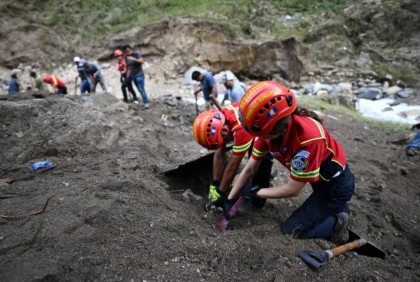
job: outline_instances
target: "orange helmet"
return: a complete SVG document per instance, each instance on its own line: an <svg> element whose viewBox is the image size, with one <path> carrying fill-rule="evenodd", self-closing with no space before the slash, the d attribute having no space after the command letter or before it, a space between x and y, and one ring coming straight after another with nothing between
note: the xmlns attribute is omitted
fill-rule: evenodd
<svg viewBox="0 0 420 282"><path fill-rule="evenodd" d="M196 118L193 125L193 134L196 141L202 146L208 149L214 150L220 148L223 144L223 138L221 132L225 122L225 118L222 112L213 109L211 110L205 111L199 114Z"/></svg>
<svg viewBox="0 0 420 282"><path fill-rule="evenodd" d="M255 84L248 89L240 101L239 108L240 119L243 126L247 132L254 136L265 136L269 134L279 120L295 111L297 104L294 94L286 87L274 81L262 81Z"/></svg>
<svg viewBox="0 0 420 282"><path fill-rule="evenodd" d="M116 49L118 50L115 50L114 55L116 57L123 55L123 53L120 49Z"/></svg>

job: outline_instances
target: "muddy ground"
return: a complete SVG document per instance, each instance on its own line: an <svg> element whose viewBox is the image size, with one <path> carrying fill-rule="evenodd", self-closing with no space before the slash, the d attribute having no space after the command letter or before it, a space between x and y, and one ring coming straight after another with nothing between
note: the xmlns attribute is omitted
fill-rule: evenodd
<svg viewBox="0 0 420 282"><path fill-rule="evenodd" d="M131 104L127 105L106 94L97 94L85 102L78 96L0 101L1 164L0 169L0 281L341 281L420 281L419 259L420 247L420 177L419 156L407 160L404 154L404 145L391 144L408 132L397 133L366 126L338 113L327 113L339 119L326 118L325 123L332 133L343 145L348 156L348 162L356 177L357 189L351 203L353 215L350 227L386 253L386 260L349 253L331 260L322 272L312 272L296 255L302 249L321 251L330 244L323 240L299 240L282 235L278 227L310 193L310 186L298 199L270 200L262 211L238 216L227 231L222 234L217 228L222 214L206 213L203 208L206 191L210 178L211 164L207 161L194 165L185 171L178 170L175 177L164 176L163 172L203 156L204 151L192 140L191 127L195 114L195 106L184 99L155 97L148 111ZM49 170L29 171L28 166L33 162L50 158L56 166ZM204 196L203 200L186 201L181 195L189 187L195 193ZM274 183L285 182L288 175L280 166L276 166Z"/></svg>

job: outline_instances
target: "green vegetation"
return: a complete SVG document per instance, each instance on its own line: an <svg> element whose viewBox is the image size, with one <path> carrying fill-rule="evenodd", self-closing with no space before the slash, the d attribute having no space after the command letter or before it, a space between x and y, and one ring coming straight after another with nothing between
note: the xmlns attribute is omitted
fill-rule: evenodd
<svg viewBox="0 0 420 282"><path fill-rule="evenodd" d="M245 33L250 32L245 23L255 20L258 27L258 19L262 19L262 28L269 26L275 34L289 34L288 30L283 27L272 24L279 21L278 14L311 13L327 12L336 13L352 0L321 0L317 1L307 0L281 0L269 1L247 0L121 0L94 0L74 1L48 0L48 7L54 7L54 13L44 10L44 23L49 26L65 30L73 31L77 30L88 35L104 36L109 33L125 30L135 26L141 26L157 21L180 16L195 16L211 20L226 21L238 25L240 30ZM303 33L308 26L302 23L298 29L298 33Z"/></svg>
<svg viewBox="0 0 420 282"><path fill-rule="evenodd" d="M401 66L398 66L389 64L381 63L377 63L377 64L373 66L373 70L379 75L385 77L385 75L390 74L404 81L409 83L413 83L417 82L419 77L420 77L420 70L415 70Z"/></svg>
<svg viewBox="0 0 420 282"><path fill-rule="evenodd" d="M312 96L302 96L298 98L298 104L303 106L310 110L323 111L333 112L332 115L336 116L339 114L347 116L351 118L356 122L365 124L369 127L380 128L389 131L400 132L409 130L410 125L395 122L383 121L373 119L364 117L356 109L347 107L340 105L335 105L327 103L319 98Z"/></svg>

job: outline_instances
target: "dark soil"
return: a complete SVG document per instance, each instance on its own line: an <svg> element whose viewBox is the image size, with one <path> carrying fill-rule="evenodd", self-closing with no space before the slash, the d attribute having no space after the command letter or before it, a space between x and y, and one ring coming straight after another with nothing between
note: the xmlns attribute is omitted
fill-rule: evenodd
<svg viewBox="0 0 420 282"><path fill-rule="evenodd" d="M310 187L296 199L270 200L261 211L251 214L242 214L233 220L229 230L222 233L216 228L223 215L216 213L206 213L203 208L211 170L211 157L201 163L197 163L185 171L177 170L174 177L163 176L163 172L201 157L201 149L192 138L191 127L195 114L194 105L179 103L170 107L159 100L153 100L151 109L145 110L98 95L87 103L75 98L0 101L1 134L0 231L0 281L221 281L365 281L420 281L419 259L420 247L419 207L420 203L420 157L406 159L403 146L390 143L405 135L376 128L370 128L338 113L331 113L340 120L325 119L326 126L343 145L348 156L348 162L357 179L357 190L351 202L352 216L350 228L386 253L386 260L359 255L353 252L334 258L321 272L313 272L296 255L302 249L318 251L331 245L325 240L299 240L282 235L278 227L310 193ZM56 167L49 170L30 171L28 167L31 162L52 159ZM205 197L202 201L185 201L181 194L188 188ZM283 183L288 177L286 171L277 165L275 183Z"/></svg>

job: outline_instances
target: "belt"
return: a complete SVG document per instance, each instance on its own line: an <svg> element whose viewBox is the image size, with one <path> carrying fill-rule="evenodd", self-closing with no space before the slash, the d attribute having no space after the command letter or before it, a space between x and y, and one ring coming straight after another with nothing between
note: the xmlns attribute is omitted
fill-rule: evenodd
<svg viewBox="0 0 420 282"><path fill-rule="evenodd" d="M341 175L344 171L346 167L345 165L343 169L343 170L338 171L330 178L332 179L337 177Z"/></svg>

